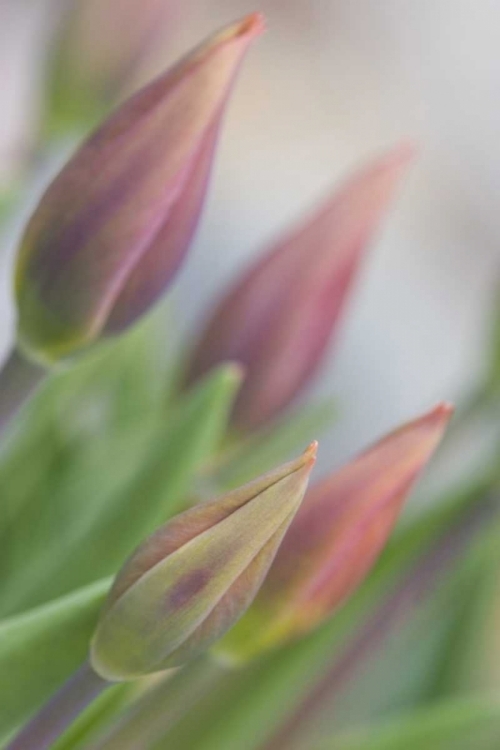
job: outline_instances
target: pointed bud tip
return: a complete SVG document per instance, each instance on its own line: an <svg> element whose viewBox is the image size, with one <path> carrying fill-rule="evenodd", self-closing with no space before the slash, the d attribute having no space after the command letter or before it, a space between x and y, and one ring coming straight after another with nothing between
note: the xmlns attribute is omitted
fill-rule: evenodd
<svg viewBox="0 0 500 750"><path fill-rule="evenodd" d="M238 361L229 361L221 366L221 372L225 380L229 383L233 383L236 385L240 384L244 379L246 374L247 368Z"/></svg>
<svg viewBox="0 0 500 750"><path fill-rule="evenodd" d="M304 452L302 456L304 465L306 465L312 468L316 462L317 456L317 452L319 445L318 440L313 440Z"/></svg>
<svg viewBox="0 0 500 750"><path fill-rule="evenodd" d="M249 35L253 37L262 34L266 28L265 16L262 12L256 11L243 18L239 25L238 35Z"/></svg>
<svg viewBox="0 0 500 750"><path fill-rule="evenodd" d="M384 179L388 179L391 192L405 175L409 168L414 162L419 151L417 143L408 139L400 142L383 154L374 164L377 174Z"/></svg>
<svg viewBox="0 0 500 750"><path fill-rule="evenodd" d="M138 547L116 578L92 639L91 664L100 676L112 682L126 681L181 665L210 647L231 629L250 605L260 588L285 534L303 498L318 445L313 441L300 457L217 499L190 509L171 519Z"/></svg>
<svg viewBox="0 0 500 750"><path fill-rule="evenodd" d="M392 162L394 166L398 165L405 166L411 164L417 156L419 152L418 144L413 139L405 139L397 144L388 154L388 161Z"/></svg>
<svg viewBox="0 0 500 750"><path fill-rule="evenodd" d="M226 641L232 654L252 655L292 640L311 631L335 612L357 588L369 573L383 549L396 523L404 503L421 471L427 464L442 437L454 409L450 403L441 402L425 413L381 439L374 446L359 457L314 486L287 534L252 609L252 613ZM318 442L313 442L301 456L301 471L305 470L308 460L314 462Z"/></svg>
<svg viewBox="0 0 500 750"><path fill-rule="evenodd" d="M266 28L264 15L259 12L255 12L248 15L226 28L221 32L217 41L221 42L244 37L250 40L262 34Z"/></svg>
<svg viewBox="0 0 500 750"><path fill-rule="evenodd" d="M440 402L426 414L422 418L423 421L441 426L445 428L453 415L455 409L454 405L449 402Z"/></svg>

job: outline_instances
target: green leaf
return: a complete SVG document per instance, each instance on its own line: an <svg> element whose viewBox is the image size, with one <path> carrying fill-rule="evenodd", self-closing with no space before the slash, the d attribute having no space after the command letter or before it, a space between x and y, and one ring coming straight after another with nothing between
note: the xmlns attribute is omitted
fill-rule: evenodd
<svg viewBox="0 0 500 750"><path fill-rule="evenodd" d="M96 439L81 447L73 449L73 455L68 455L69 447L59 458L60 462L46 480L49 485L48 493L36 492L17 514L2 540L0 552L4 574L0 583L0 613L5 617L41 604L97 579L86 576L88 562L71 584L72 558L79 551L78 544L85 546L77 556L80 563L82 554L88 553L88 538L97 529L110 498L123 496L128 484L134 480L146 448L141 442L146 442L149 436L140 431L135 435L105 441ZM65 578L68 582L67 588L61 585Z"/></svg>
<svg viewBox="0 0 500 750"><path fill-rule="evenodd" d="M497 542L500 537L500 526L498 522L493 523L470 556L461 578L460 595L456 597L456 606L457 610L448 642L441 651L436 665L436 676L429 697L455 695L461 692L469 693L497 689L500 676L500 667L495 659L491 659L491 653L495 651L498 637L498 623L500 556L500 547Z"/></svg>
<svg viewBox="0 0 500 750"><path fill-rule="evenodd" d="M82 451L62 482L54 488L49 502L41 506L33 498L30 513L16 522L11 532L11 547L17 542L17 550L8 580L4 582L0 607L2 612L15 612L65 594L73 589L115 572L142 539L169 517L184 507L198 469L217 447L225 430L229 413L241 376L239 368L229 365L220 368L185 397L167 420L161 413L154 428L138 426L122 433L115 440L93 441Z"/></svg>
<svg viewBox="0 0 500 750"><path fill-rule="evenodd" d="M218 485L226 487L234 487L244 483L284 461L292 454L320 436L335 420L336 410L332 401L318 405L311 405L299 408L276 423L248 437L234 435L227 448L218 459L216 464L209 469L216 474Z"/></svg>
<svg viewBox="0 0 500 750"><path fill-rule="evenodd" d="M112 723L121 712L131 701L138 692L140 680L135 682L116 684L105 690L78 718L53 746L53 750L88 750L89 746L97 739L110 722Z"/></svg>
<svg viewBox="0 0 500 750"><path fill-rule="evenodd" d="M8 188L3 187L0 191L0 225L7 221L15 210L17 201L19 196L20 185L17 183Z"/></svg>
<svg viewBox="0 0 500 750"><path fill-rule="evenodd" d="M162 734L162 729L168 720L174 721L179 714L184 715L196 704L197 699L207 691L213 688L221 667L211 659L209 655L205 655L188 664L176 673L168 672L147 690L138 695L136 701L126 706L124 711L119 712L100 733L96 742L92 744L93 750L136 750L140 747L149 748ZM71 744L55 750L77 750Z"/></svg>
<svg viewBox="0 0 500 750"><path fill-rule="evenodd" d="M362 587L336 615L319 630L297 643L270 655L261 661L250 665L237 673L222 678L194 709L197 719L194 724L188 715L166 733L158 748L183 747L207 750L259 750L279 726L298 711L314 687L353 645L359 633L366 632L369 641L371 624L379 622L380 613L397 591L404 587L415 566L421 565L422 554L433 545L439 561L441 538L445 538L452 525L474 513L481 498L480 490L475 486L459 497L450 498L448 503L430 512L397 535L382 561ZM457 569L453 558L450 566L438 566L439 576L431 575L431 593L438 603L447 591L446 601L452 601L460 585L462 571ZM485 534L481 532L472 547L467 565L474 566L477 551L484 549ZM361 663L372 656L371 650L356 657ZM400 669L405 669L407 661L399 659ZM491 545L495 535L492 530Z"/></svg>
<svg viewBox="0 0 500 750"><path fill-rule="evenodd" d="M334 736L330 741L316 746L315 750L472 750L492 750L500 745L500 701L487 695L445 702L375 725Z"/></svg>
<svg viewBox="0 0 500 750"><path fill-rule="evenodd" d="M5 736L25 721L86 659L90 640L103 602L110 585L110 580L104 580L38 608L0 623L0 736Z"/></svg>
<svg viewBox="0 0 500 750"><path fill-rule="evenodd" d="M77 365L49 377L39 393L22 413L0 454L0 488L3 512L0 516L0 545L4 561L17 517L23 515L21 523L28 523L30 512L33 524L38 522L40 504L52 502L60 479L78 473L78 466L85 463L80 454L101 453L105 460L108 453L107 441L128 440L127 433L141 431L165 410L163 388L167 368L159 366L156 345L152 324L158 325L155 315L129 334L110 344L99 347L79 360Z"/></svg>

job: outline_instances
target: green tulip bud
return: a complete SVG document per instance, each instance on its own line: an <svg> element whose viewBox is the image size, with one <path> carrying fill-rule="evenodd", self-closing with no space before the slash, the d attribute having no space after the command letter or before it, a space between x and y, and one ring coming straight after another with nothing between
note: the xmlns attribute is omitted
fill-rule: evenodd
<svg viewBox="0 0 500 750"><path fill-rule="evenodd" d="M104 678L113 681L127 680L181 665L203 651L229 630L251 604L263 581L287 530L301 503L315 458L317 444L313 443L299 458L217 499L193 508L171 520L142 544L125 565L115 581L92 642L91 659L94 670Z"/></svg>

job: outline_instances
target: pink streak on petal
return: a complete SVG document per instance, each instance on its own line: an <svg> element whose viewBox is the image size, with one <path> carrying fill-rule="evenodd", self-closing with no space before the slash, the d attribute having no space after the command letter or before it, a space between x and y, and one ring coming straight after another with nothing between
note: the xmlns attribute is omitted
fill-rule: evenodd
<svg viewBox="0 0 500 750"><path fill-rule="evenodd" d="M314 485L308 493L286 536L259 597L259 602L279 612L280 607L293 611L296 630L306 630L332 613L359 585L371 569L384 547L410 492L441 440L453 410L448 404L440 404L433 410L390 434L343 468Z"/></svg>

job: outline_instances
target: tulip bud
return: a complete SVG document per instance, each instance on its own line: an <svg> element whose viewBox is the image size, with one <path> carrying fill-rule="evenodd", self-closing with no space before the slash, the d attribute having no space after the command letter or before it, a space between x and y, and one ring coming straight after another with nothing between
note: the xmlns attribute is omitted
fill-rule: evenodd
<svg viewBox="0 0 500 750"><path fill-rule="evenodd" d="M72 111L66 114L79 114L83 107L101 103L118 94L157 41L164 37L175 13L173 0L123 0L117 5L116 0L75 0L68 7L56 45L54 56L54 103L57 109L64 108Z"/></svg>
<svg viewBox="0 0 500 750"><path fill-rule="evenodd" d="M362 582L383 550L409 492L440 442L451 414L451 407L441 404L431 412L393 432L341 469L312 487L291 526L261 590L248 614L220 645L222 649L241 655L246 655L289 640L310 631L331 615Z"/></svg>
<svg viewBox="0 0 500 750"><path fill-rule="evenodd" d="M193 508L173 519L140 546L125 565L115 582L94 636L91 653L92 666L101 676L112 681L130 679L182 664L205 649L224 634L247 609L261 585L284 535L301 502L314 461L317 446L314 442L301 457L220 498Z"/></svg>
<svg viewBox="0 0 500 750"><path fill-rule="evenodd" d="M128 327L162 295L182 261L199 218L222 114L237 70L249 43L262 29L261 17L256 14L226 29L126 102L78 151L48 189L27 228L17 262L16 285L19 342L24 349L45 363L73 355L100 337L115 334Z"/></svg>
<svg viewBox="0 0 500 750"><path fill-rule="evenodd" d="M286 408L313 375L321 361L330 340L337 330L340 316L368 243L391 203L397 186L414 152L406 145L369 165L352 177L307 223L280 242L244 275L216 309L200 338L187 372L187 381L193 381L221 362L229 360L242 362L248 372L235 408L234 421L237 427L246 430L254 429L273 419Z"/></svg>

